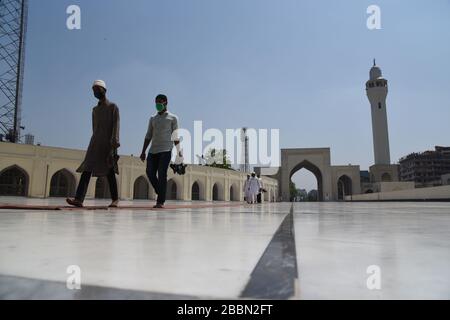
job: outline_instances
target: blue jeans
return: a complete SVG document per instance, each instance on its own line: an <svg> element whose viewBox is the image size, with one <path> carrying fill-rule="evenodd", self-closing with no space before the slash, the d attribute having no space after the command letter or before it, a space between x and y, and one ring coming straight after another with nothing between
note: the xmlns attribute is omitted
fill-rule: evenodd
<svg viewBox="0 0 450 320"><path fill-rule="evenodd" d="M169 152L165 152L153 154L149 153L147 159L147 167L146 172L149 179L154 189L156 194L158 195L157 200L157 204L164 204L166 200L167 176L167 172L171 159L172 153L170 150Z"/></svg>

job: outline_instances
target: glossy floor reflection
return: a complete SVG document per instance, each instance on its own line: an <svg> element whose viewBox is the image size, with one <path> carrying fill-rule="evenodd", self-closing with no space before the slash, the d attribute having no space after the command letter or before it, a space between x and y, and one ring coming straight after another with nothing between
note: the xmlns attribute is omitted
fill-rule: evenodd
<svg viewBox="0 0 450 320"><path fill-rule="evenodd" d="M292 209L290 202L250 206L184 209L157 211L134 210L60 211L0 210L0 299L7 299L128 299L229 298L286 297L286 292L294 292L292 299L450 299L450 203L296 203ZM67 266L76 265L81 268L82 290L66 290ZM367 266L378 265L381 271L381 290L368 290L367 285ZM63 203L62 199L43 200L0 197L0 203L42 204L57 205ZM109 201L89 201L89 205L104 205ZM140 200L123 204L141 205Z"/></svg>
<svg viewBox="0 0 450 320"><path fill-rule="evenodd" d="M239 297L259 259L285 216L289 211L289 204L279 206L247 206L228 208L185 209L158 211L106 210L94 211L0 211L0 275L65 282L67 278L66 270L69 265L78 265L82 270L82 284L133 290L217 298L226 297ZM27 202L53 204L62 200L27 200ZM102 200L88 203L103 204ZM4 203L13 201L1 199Z"/></svg>
<svg viewBox="0 0 450 320"><path fill-rule="evenodd" d="M343 203L295 204L294 209L297 255L300 277L298 298L305 299L450 299L450 203L392 203ZM367 268L374 265L378 266L381 274L381 290L368 290L367 281L372 274L367 274Z"/></svg>

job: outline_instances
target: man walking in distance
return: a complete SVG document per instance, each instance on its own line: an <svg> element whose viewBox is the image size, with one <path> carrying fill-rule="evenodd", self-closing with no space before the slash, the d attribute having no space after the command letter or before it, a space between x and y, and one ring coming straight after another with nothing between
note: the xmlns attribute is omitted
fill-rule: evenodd
<svg viewBox="0 0 450 320"><path fill-rule="evenodd" d="M244 183L244 189L243 187L244 195L244 201L247 201L248 202L249 197L250 199L249 184L250 180L250 176L248 173L247 178L247 179Z"/></svg>
<svg viewBox="0 0 450 320"><path fill-rule="evenodd" d="M257 203L262 203L262 199L263 187L264 189L263 184L263 182L261 176L259 174L255 177L258 179L260 186L260 188L257 195Z"/></svg>
<svg viewBox="0 0 450 320"><path fill-rule="evenodd" d="M94 95L99 101L96 107L93 108L92 119L93 132L84 161L76 171L82 173L75 198L66 200L68 204L78 207L82 207L88 187L91 176L98 177L107 177L109 185L112 201L110 207L118 207L118 194L116 176L119 172L117 162L118 161L117 150L120 146L119 137L120 120L119 111L117 105L109 101L106 97L107 88L105 82L101 80L96 80L92 87Z"/></svg>
<svg viewBox="0 0 450 320"><path fill-rule="evenodd" d="M256 172L252 172L251 177L248 184L249 198L247 201L247 203L251 204L255 204L257 199L257 195L260 189L261 188L260 183L256 176Z"/></svg>
<svg viewBox="0 0 450 320"><path fill-rule="evenodd" d="M168 103L168 98L164 95L158 95L155 100L157 113L151 117L140 158L143 162L147 159L147 168L146 173L157 195L157 202L154 208L163 208L166 200L167 176L167 171L171 160L173 147L179 145L179 139L176 131L178 128L178 119L176 115L169 113L167 109ZM147 158L146 156L146 151L151 142L151 146Z"/></svg>

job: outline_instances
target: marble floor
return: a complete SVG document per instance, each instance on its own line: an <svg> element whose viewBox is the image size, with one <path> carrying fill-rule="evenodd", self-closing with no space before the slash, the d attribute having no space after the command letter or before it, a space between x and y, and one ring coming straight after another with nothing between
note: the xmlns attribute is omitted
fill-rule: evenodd
<svg viewBox="0 0 450 320"><path fill-rule="evenodd" d="M229 207L187 208L152 211L125 209L60 211L0 210L0 299L237 299L450 299L450 203L405 203L269 203L261 205ZM61 199L44 200L0 197L0 203L44 205L64 205ZM68 266L78 266L81 272L81 290L69 290L66 286ZM380 289L369 290L367 280L379 275ZM368 266L376 266L378 271L374 275L367 272ZM92 205L105 205L108 201L88 201ZM140 205L146 202L134 201L123 204Z"/></svg>

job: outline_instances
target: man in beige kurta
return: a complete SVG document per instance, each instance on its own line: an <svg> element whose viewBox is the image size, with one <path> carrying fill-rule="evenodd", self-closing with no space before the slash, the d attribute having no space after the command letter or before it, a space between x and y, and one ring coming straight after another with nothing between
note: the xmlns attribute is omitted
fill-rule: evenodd
<svg viewBox="0 0 450 320"><path fill-rule="evenodd" d="M112 201L110 207L117 207L118 203L118 192L117 187L116 174L119 174L117 162L118 161L117 150L120 146L119 137L120 120L119 111L117 105L109 101L106 97L107 88L105 82L101 80L94 81L93 89L94 95L99 101L97 106L93 108L92 117L93 134L84 160L80 167L76 170L82 174L77 190L75 199L67 199L67 202L71 205L82 207L91 176L98 177L107 177L109 185Z"/></svg>

